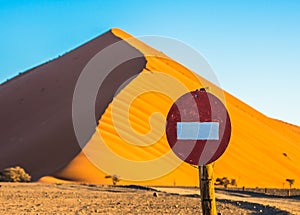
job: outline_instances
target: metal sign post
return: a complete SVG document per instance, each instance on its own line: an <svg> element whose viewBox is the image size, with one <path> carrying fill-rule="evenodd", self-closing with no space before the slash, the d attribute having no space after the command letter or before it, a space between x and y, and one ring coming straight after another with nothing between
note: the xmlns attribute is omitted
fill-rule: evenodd
<svg viewBox="0 0 300 215"><path fill-rule="evenodd" d="M213 175L213 164L208 164L210 165L199 166L199 175L200 189L201 201L202 211L203 215L215 215L217 214L216 205Z"/></svg>

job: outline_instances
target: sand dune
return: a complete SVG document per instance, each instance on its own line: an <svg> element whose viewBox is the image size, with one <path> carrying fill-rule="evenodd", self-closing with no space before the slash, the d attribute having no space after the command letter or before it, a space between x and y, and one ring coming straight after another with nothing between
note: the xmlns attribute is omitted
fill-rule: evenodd
<svg viewBox="0 0 300 215"><path fill-rule="evenodd" d="M0 99L1 103L0 120L0 169L10 166L19 165L23 167L36 179L40 177L57 171L69 163L81 150L75 135L72 120L72 102L75 86L81 72L86 64L90 61L93 56L108 46L117 42L121 42L118 51L110 54L120 55L141 56L119 66L112 71L110 76L105 79L102 87L107 89L105 94L98 94L95 115L98 120L112 99L115 92L123 82L133 75L137 74L143 69L145 62L143 55L134 48L123 42L118 37L114 36L110 31L101 36L62 56L54 60L32 69L18 76L7 82L0 85ZM85 138L87 142L95 130L95 128L86 128ZM128 73L122 73L125 69Z"/></svg>
<svg viewBox="0 0 300 215"><path fill-rule="evenodd" d="M232 123L232 137L227 151L215 164L215 176L222 177L235 178L239 186L262 187L286 187L285 178L292 178L296 180L295 186L300 187L300 128L265 116L228 93L223 91L168 57L118 29L113 29L102 36L49 63L36 68L2 85L0 89L0 100L5 107L1 113L1 140L0 151L1 167L17 164L22 165L37 178L48 174L66 180L100 183L112 183L103 177L108 174L117 174L123 179L120 183L126 184L130 183L156 185L198 185L198 169L182 162L171 152L164 133L165 118L174 100L185 92L208 86L213 93L222 99L224 94ZM123 53L142 56L116 68L106 85L101 88L106 94L99 93L96 105L96 117L99 121L97 129L87 127L87 142L82 151L78 147L71 121L71 101L75 83L82 68L93 55L113 42L123 40L126 45ZM134 75L138 75L117 92L118 84ZM149 165L144 168L139 164L143 161L148 161ZM109 156L111 150L116 157ZM158 112L161 115L151 115ZM180 85L176 84L179 79Z"/></svg>

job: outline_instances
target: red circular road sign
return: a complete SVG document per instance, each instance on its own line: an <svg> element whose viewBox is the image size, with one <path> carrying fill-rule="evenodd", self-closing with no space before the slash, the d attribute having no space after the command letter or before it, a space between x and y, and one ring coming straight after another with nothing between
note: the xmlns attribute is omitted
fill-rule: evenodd
<svg viewBox="0 0 300 215"><path fill-rule="evenodd" d="M176 155L185 162L195 165L205 165L215 161L223 154L227 147L231 136L231 124L229 115L223 103L214 95L203 90L197 90L183 95L173 104L167 116L166 133L167 139L170 146Z"/></svg>

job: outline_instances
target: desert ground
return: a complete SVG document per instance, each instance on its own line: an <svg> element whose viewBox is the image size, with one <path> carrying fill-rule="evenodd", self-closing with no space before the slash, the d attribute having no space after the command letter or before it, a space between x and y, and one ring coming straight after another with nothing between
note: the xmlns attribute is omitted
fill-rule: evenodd
<svg viewBox="0 0 300 215"><path fill-rule="evenodd" d="M0 214L103 214L201 214L201 208L199 196L197 193L198 188L179 188L145 187L133 185L125 186L96 185L92 184L59 184L31 183L1 183L0 192ZM220 214L298 214L298 212L292 212L293 207L288 210L276 208L264 200L273 198L266 198L260 202L248 202L247 198L251 199L253 197L249 194L236 193L217 189L217 209ZM283 201L294 201L299 204L299 199L293 198L287 198Z"/></svg>
<svg viewBox="0 0 300 215"><path fill-rule="evenodd" d="M290 189L290 196L287 196L287 189L271 189L247 188L243 191L242 189L234 188L228 189L216 188L216 197L218 201L230 201L235 203L243 208L253 209L253 213L264 214L274 214L275 211L261 209L261 206L266 207L276 208L282 211L277 214L300 214L300 189ZM163 192L171 193L175 193L187 196L194 196L199 194L198 188L184 187L186 188L164 187L157 187L156 189ZM246 207L245 205L241 206L241 204L248 204Z"/></svg>

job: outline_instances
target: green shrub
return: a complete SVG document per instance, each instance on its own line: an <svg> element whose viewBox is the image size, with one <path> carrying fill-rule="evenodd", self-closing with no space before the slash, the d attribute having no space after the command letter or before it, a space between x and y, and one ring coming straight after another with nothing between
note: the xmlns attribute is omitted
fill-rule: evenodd
<svg viewBox="0 0 300 215"><path fill-rule="evenodd" d="M18 166L14 167L12 167L4 169L5 170L0 171L0 181L3 182L30 182L31 180L31 176L27 173L26 173L24 169Z"/></svg>

